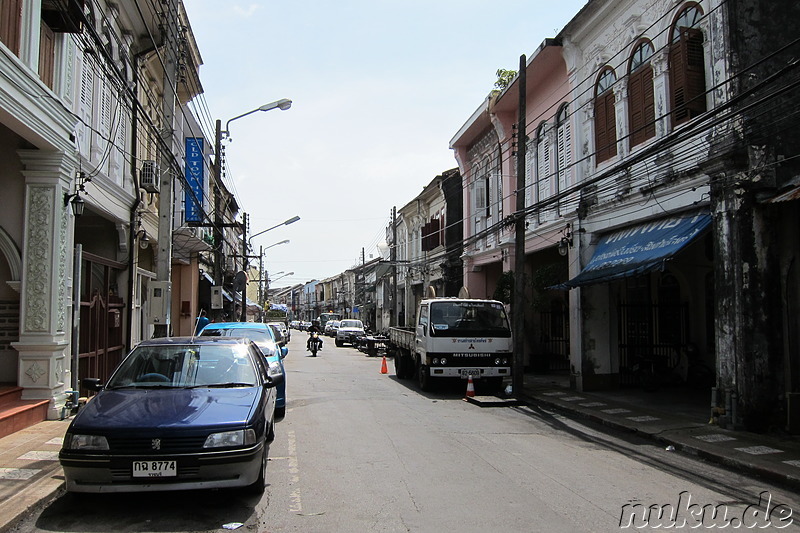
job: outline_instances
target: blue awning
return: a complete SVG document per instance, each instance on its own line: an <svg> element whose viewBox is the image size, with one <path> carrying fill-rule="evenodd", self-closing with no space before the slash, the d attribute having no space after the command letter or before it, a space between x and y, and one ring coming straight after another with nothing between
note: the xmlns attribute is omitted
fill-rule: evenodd
<svg viewBox="0 0 800 533"><path fill-rule="evenodd" d="M708 228L711 223L711 215L706 213L696 213L691 215L678 216L654 221L620 230L603 236L597 246L593 257L580 274L561 285L554 287L567 289L590 284L606 282L642 274L651 270L664 267L664 263Z"/></svg>

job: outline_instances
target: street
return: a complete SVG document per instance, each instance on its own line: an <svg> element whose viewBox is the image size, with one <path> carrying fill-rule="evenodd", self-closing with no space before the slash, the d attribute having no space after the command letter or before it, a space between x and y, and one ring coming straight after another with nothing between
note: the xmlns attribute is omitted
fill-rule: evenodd
<svg viewBox="0 0 800 533"><path fill-rule="evenodd" d="M411 381L397 381L390 359L388 375L380 374L381 358L370 358L348 346L337 349L327 336L320 357L307 357L304 334L294 330L285 364L287 372L287 414L277 425L275 441L271 444L267 491L261 499L234 491L134 494L62 495L13 530L18 533L41 531L128 531L191 532L220 531L241 524L239 531L268 532L290 531L317 532L439 532L618 531L621 524L636 528L635 510L657 505L665 509L709 505L727 511L727 519L763 519L758 495L770 496L772 509L783 503L790 510L800 509L798 495L662 448L632 435L616 435L532 406L483 408L463 401L461 382L429 394L419 392ZM787 522L784 531L800 530ZM645 526L655 526L652 516Z"/></svg>

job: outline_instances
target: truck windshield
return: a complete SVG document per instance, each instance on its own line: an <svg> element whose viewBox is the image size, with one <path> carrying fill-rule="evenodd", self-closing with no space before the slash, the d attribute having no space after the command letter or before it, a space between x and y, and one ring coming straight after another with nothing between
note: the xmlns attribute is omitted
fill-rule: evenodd
<svg viewBox="0 0 800 533"><path fill-rule="evenodd" d="M453 302L432 302L430 306L430 330L432 336L443 337L468 337L472 336L493 337L511 337L511 332L505 310L501 304L490 302L477 302L455 301Z"/></svg>

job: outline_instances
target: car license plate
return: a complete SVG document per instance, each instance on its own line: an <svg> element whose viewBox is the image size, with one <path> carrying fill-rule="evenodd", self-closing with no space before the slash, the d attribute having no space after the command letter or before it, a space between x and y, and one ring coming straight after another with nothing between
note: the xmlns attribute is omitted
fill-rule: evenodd
<svg viewBox="0 0 800 533"><path fill-rule="evenodd" d="M134 461L132 468L132 477L148 477L152 478L167 477L172 477L176 476L176 461L148 460L150 461Z"/></svg>
<svg viewBox="0 0 800 533"><path fill-rule="evenodd" d="M461 372L461 377L465 379L472 375L473 378L477 377L480 377L480 369L462 369Z"/></svg>

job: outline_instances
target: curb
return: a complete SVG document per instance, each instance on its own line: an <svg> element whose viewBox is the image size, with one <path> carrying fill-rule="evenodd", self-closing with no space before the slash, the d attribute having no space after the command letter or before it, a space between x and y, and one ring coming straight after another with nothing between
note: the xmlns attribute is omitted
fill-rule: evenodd
<svg viewBox="0 0 800 533"><path fill-rule="evenodd" d="M614 421L596 414L577 409L573 409L552 401L535 396L523 395L524 403L549 407L563 414L569 415L574 418L583 418L598 424L621 432L634 433L660 444L674 446L676 450L725 467L745 472L755 477L795 490L800 490L800 478L779 470L719 453L690 444L682 440L665 435L643 431L634 426Z"/></svg>

